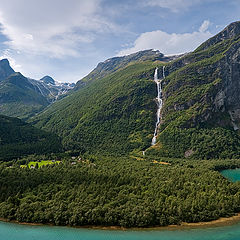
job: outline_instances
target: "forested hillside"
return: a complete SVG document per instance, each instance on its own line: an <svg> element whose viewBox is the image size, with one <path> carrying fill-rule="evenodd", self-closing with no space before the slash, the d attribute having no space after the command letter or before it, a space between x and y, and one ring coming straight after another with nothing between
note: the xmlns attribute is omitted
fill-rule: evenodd
<svg viewBox="0 0 240 240"><path fill-rule="evenodd" d="M188 222L202 222L232 216L240 212L240 182L232 182L222 176L220 170L240 167L240 92L240 21L230 25L217 35L205 42L194 51L177 58L166 58L160 53L149 50L122 57L113 58L101 63L87 76L78 83L76 88L67 96L50 105L44 111L28 120L30 124L15 118L0 116L0 198L0 218L32 223L48 223L58 225L85 226L93 225L104 226L138 227L163 226ZM151 144L157 119L156 115L157 109L161 109L159 125L156 144ZM24 91L30 86L23 76L16 74L22 79L20 89L25 84ZM10 83L19 86L14 74L7 78ZM48 76L41 80L49 84L53 84L53 79ZM11 98L16 100L19 95L15 94ZM33 98L39 96L31 94Z"/></svg>
<svg viewBox="0 0 240 240"><path fill-rule="evenodd" d="M61 151L62 147L59 139L55 134L47 133L32 126L24 122L19 119L0 115L0 161L9 160L13 158L17 158L29 154L36 154L56 152Z"/></svg>
<svg viewBox="0 0 240 240"><path fill-rule="evenodd" d="M113 154L127 154L135 150L140 150L148 147L152 137L152 132L154 131L155 111L156 107L153 100L156 94L155 84L151 81L152 77L152 73L159 62L150 62L148 61L136 64L131 64L127 67L122 69L88 85L69 96L55 103L42 113L35 117L32 121L35 126L55 133L62 137L65 148L74 150L104 153L105 152Z"/></svg>

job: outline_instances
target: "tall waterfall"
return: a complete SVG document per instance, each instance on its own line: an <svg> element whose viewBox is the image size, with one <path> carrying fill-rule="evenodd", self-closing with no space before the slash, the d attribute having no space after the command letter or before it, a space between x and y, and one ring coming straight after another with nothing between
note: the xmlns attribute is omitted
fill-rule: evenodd
<svg viewBox="0 0 240 240"><path fill-rule="evenodd" d="M158 105L157 114L157 122L156 120L154 135L152 139L152 145L154 145L156 144L158 127L160 122L161 112L162 107L163 103L162 98L162 85L161 87L162 79L166 78L165 77L165 66L163 66L162 73L163 77L160 81L160 79L158 79L158 68L155 69L154 78L154 80L157 85L157 92L158 94L156 99L157 101L157 107Z"/></svg>

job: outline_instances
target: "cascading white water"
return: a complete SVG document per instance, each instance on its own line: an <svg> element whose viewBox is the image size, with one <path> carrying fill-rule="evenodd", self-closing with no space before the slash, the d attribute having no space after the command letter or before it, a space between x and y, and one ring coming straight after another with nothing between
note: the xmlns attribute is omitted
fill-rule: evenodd
<svg viewBox="0 0 240 240"><path fill-rule="evenodd" d="M158 68L156 68L155 71L154 76L154 80L157 85L157 92L158 94L156 99L157 101L157 107L158 105L157 114L157 122L156 120L154 135L152 139L152 145L155 145L156 143L157 134L158 128L160 121L162 105L163 105L162 96L162 89L161 82L162 84L162 79L158 79ZM163 71L162 76L163 74L163 80L165 77L165 66L163 66Z"/></svg>

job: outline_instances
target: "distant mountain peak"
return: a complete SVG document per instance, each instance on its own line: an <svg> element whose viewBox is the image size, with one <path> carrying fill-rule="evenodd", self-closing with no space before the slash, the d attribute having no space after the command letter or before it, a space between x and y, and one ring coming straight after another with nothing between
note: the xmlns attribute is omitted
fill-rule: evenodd
<svg viewBox="0 0 240 240"><path fill-rule="evenodd" d="M45 76L39 80L47 84L50 84L55 85L55 80L51 77L47 75Z"/></svg>
<svg viewBox="0 0 240 240"><path fill-rule="evenodd" d="M12 74L16 72L11 68L11 67L9 63L8 59L4 59L0 60L0 81L6 78Z"/></svg>
<svg viewBox="0 0 240 240"><path fill-rule="evenodd" d="M11 68L7 59L2 59L0 62L0 104L1 106L0 113L8 116L24 118L25 119L31 116L45 108L46 106L60 98L64 97L64 95L75 86L75 84L65 83L60 83L56 82L53 78L47 75L40 79L41 80L36 80L23 76L20 72L16 72Z"/></svg>
<svg viewBox="0 0 240 240"><path fill-rule="evenodd" d="M8 59L4 58L6 59L1 59L0 62L0 64L8 64L9 66L9 62Z"/></svg>

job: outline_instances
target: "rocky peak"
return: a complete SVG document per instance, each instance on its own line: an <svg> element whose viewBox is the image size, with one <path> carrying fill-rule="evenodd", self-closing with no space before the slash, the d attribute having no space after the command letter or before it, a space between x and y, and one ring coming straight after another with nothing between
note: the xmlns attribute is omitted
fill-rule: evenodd
<svg viewBox="0 0 240 240"><path fill-rule="evenodd" d="M237 21L230 24L219 33L202 44L198 49L203 50L207 49L209 47L222 41L238 37L240 37L240 21Z"/></svg>
<svg viewBox="0 0 240 240"><path fill-rule="evenodd" d="M5 79L9 76L14 73L14 71L9 64L9 61L7 59L4 59L0 60L0 81Z"/></svg>
<svg viewBox="0 0 240 240"><path fill-rule="evenodd" d="M39 80L47 84L51 84L55 85L55 82L53 78L47 75L48 76L45 76Z"/></svg>

